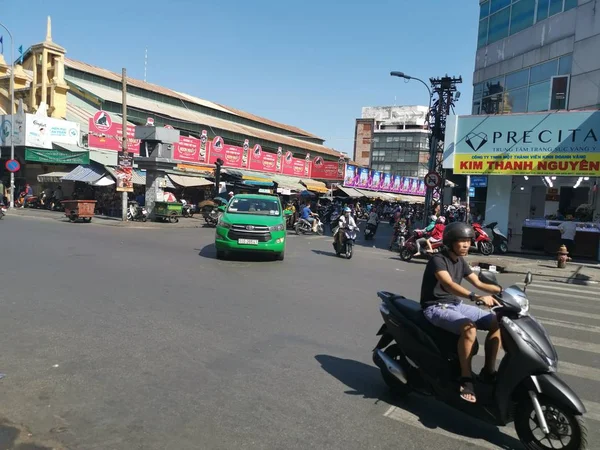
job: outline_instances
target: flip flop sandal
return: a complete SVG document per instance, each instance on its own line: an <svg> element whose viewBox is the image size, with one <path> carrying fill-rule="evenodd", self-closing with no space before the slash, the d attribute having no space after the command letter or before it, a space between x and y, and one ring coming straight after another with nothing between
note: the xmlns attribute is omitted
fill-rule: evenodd
<svg viewBox="0 0 600 450"><path fill-rule="evenodd" d="M476 399L473 382L473 378L469 377L462 377L459 379L460 387L460 395L461 399L469 403L476 403ZM464 397L468 395L474 396L475 400L469 400Z"/></svg>
<svg viewBox="0 0 600 450"><path fill-rule="evenodd" d="M484 369L483 368L477 377L482 383L491 384L495 383L497 375L497 372L495 371L492 373L490 373Z"/></svg>

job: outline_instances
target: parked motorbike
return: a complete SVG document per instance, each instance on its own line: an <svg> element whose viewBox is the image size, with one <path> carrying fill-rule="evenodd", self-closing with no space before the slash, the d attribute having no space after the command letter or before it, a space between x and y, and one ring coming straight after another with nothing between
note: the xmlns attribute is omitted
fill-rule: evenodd
<svg viewBox="0 0 600 450"><path fill-rule="evenodd" d="M129 204L127 214L127 221L140 221L145 222L147 221L148 213L145 207L141 207L136 201L130 201Z"/></svg>
<svg viewBox="0 0 600 450"><path fill-rule="evenodd" d="M475 237L472 243L471 249L479 251L482 255L487 256L491 255L494 251L494 246L491 239L487 233L483 230L481 225L477 223L473 223L472 226L475 233Z"/></svg>
<svg viewBox="0 0 600 450"><path fill-rule="evenodd" d="M7 209L6 208L4 205L0 205L0 220L4 217Z"/></svg>
<svg viewBox="0 0 600 450"><path fill-rule="evenodd" d="M47 204L47 208L52 211L64 211L64 207L62 203L62 200L59 200L53 197Z"/></svg>
<svg viewBox="0 0 600 450"><path fill-rule="evenodd" d="M405 396L412 392L435 396L438 400L476 418L497 426L504 426L513 421L518 437L527 450L560 448L570 450L584 450L587 432L584 421L585 407L573 390L556 375L558 356L545 328L529 313L529 301L526 294L527 287L533 280L530 272L525 279L525 288L511 286L493 297L501 304L493 308L500 326L505 356L500 365L495 383L489 384L475 380L477 403L468 403L459 397L459 385L460 367L457 354L458 336L434 326L426 319L418 302L387 292L378 292L381 301L380 310L384 323L377 334L382 337L373 352L373 360L380 369L385 382L398 396ZM478 275L482 282L498 285L494 273L483 271ZM476 340L472 355L478 354L478 344Z"/></svg>
<svg viewBox="0 0 600 450"><path fill-rule="evenodd" d="M378 228L378 224L376 225L367 223L367 224L364 231L364 236L365 240L369 240L374 238Z"/></svg>
<svg viewBox="0 0 600 450"><path fill-rule="evenodd" d="M417 252L417 240L423 238L427 238L428 234L422 230L415 230L409 238L403 242L403 244L400 248L400 256L403 261L410 261L414 256ZM433 252L426 252L426 248L422 248L421 256L427 260L432 255L439 252L443 247L443 241L438 242L432 243Z"/></svg>
<svg viewBox="0 0 600 450"><path fill-rule="evenodd" d="M188 203L182 206L182 216L188 218L192 218L196 210L195 206L191 204Z"/></svg>
<svg viewBox="0 0 600 450"><path fill-rule="evenodd" d="M301 218L294 226L296 234L314 234L313 230L312 232L313 225L305 219ZM318 215L315 215L314 218L317 223L316 234L323 235L323 224L320 219Z"/></svg>
<svg viewBox="0 0 600 450"><path fill-rule="evenodd" d="M338 233L342 233L342 243L340 244L336 238L336 240L333 245L337 256L344 255L346 259L351 259L353 255L353 248L355 244L357 234L355 227L346 227L338 229Z"/></svg>
<svg viewBox="0 0 600 450"><path fill-rule="evenodd" d="M502 233L498 227L498 222L493 222L488 224L483 225L482 228L487 228L492 230L492 242L495 250L499 253L503 254L508 252L508 238Z"/></svg>

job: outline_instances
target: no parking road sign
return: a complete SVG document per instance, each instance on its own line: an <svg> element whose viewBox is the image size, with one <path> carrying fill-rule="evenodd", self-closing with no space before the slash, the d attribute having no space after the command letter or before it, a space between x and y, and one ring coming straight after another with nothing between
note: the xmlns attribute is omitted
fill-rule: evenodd
<svg viewBox="0 0 600 450"><path fill-rule="evenodd" d="M425 185L429 188L434 188L440 186L441 182L441 175L436 172L429 172L424 178Z"/></svg>
<svg viewBox="0 0 600 450"><path fill-rule="evenodd" d="M17 160L13 159L9 160L5 163L5 165L6 169L10 172L17 172L19 171L21 167L19 162Z"/></svg>

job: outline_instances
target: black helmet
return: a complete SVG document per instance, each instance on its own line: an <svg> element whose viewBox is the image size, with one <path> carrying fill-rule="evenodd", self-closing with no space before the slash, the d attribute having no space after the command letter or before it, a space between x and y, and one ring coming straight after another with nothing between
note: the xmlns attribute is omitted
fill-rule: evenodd
<svg viewBox="0 0 600 450"><path fill-rule="evenodd" d="M457 240L466 239L473 239L475 235L473 228L469 224L462 222L455 222L446 226L444 230L443 237L443 244L449 247Z"/></svg>

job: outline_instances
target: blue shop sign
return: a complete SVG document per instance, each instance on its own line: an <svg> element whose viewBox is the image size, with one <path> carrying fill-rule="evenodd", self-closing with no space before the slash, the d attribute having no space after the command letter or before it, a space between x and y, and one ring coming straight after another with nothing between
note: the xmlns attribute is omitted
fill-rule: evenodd
<svg viewBox="0 0 600 450"><path fill-rule="evenodd" d="M470 184L472 187L476 187L480 188L487 187L487 176L471 176Z"/></svg>

